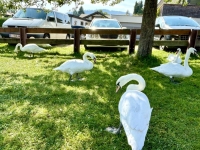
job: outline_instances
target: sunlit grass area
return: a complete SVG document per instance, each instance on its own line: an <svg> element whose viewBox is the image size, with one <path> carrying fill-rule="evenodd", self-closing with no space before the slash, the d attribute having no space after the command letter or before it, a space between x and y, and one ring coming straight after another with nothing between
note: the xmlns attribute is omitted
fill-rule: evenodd
<svg viewBox="0 0 200 150"><path fill-rule="evenodd" d="M152 57L139 60L132 55L128 55L127 51L99 50L90 50L96 55L97 61L94 65L93 69L80 74L86 80L69 82L68 83L69 75L52 69L69 59L78 58L82 59L85 50L82 46L79 54L74 54L73 50L73 46L57 46L48 49L40 54L36 54L34 58L30 58L28 54L24 53L14 54L14 46L9 46L6 44L0 44L0 145L0 150L45 150L43 149L53 150L130 150L125 133L122 131L120 135L114 135L105 131L106 127L113 126L118 127L119 121L118 103L121 96L125 91L128 84L121 89L118 93L115 93L116 81L120 76L131 73L136 73L142 75L146 81L146 87L144 91L148 98L153 109L151 120L145 143L144 150L169 150L173 149L188 150L195 150L200 149L200 116L200 96L199 92L200 84L200 59L192 54L188 63L193 70L193 75L187 78L177 79L180 83L178 84L172 84L168 78L149 69L160 64L167 62L166 58L169 52L153 49L153 53ZM185 53L181 56L184 60ZM129 83L135 83L134 81Z"/></svg>

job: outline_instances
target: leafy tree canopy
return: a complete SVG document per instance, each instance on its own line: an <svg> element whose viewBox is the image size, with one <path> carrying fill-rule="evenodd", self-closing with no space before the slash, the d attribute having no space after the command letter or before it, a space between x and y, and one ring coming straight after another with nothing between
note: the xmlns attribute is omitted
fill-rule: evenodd
<svg viewBox="0 0 200 150"><path fill-rule="evenodd" d="M10 9L15 9L27 7L31 6L35 6L39 8L44 8L48 3L54 6L55 8L63 5L66 4L71 5L69 4L75 3L77 5L82 5L84 4L84 0L1 0L0 5L0 7L4 6L5 8ZM91 3L95 4L96 3L100 3L112 5L119 3L124 0L91 0Z"/></svg>

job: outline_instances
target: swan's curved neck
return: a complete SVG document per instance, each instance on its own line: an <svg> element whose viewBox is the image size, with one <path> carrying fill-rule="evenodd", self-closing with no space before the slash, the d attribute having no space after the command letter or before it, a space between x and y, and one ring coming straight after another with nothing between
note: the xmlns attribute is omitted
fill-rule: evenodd
<svg viewBox="0 0 200 150"><path fill-rule="evenodd" d="M15 51L18 51L18 47L20 47L20 51L22 48L22 44L20 43L18 43L15 48Z"/></svg>
<svg viewBox="0 0 200 150"><path fill-rule="evenodd" d="M88 56L89 56L86 52L83 56L83 60L85 61L89 61L87 57Z"/></svg>
<svg viewBox="0 0 200 150"><path fill-rule="evenodd" d="M181 53L180 51L179 51L176 56L175 61L175 63L178 59Z"/></svg>
<svg viewBox="0 0 200 150"><path fill-rule="evenodd" d="M185 56L184 63L184 67L189 67L188 62L189 58L191 53L187 50L187 52Z"/></svg>
<svg viewBox="0 0 200 150"><path fill-rule="evenodd" d="M126 79L126 83L127 83L132 80L134 80L138 82L138 84L130 84L127 88L127 90L137 90L141 91L144 90L145 86L146 88L146 83L143 77L137 74L131 74L127 75Z"/></svg>

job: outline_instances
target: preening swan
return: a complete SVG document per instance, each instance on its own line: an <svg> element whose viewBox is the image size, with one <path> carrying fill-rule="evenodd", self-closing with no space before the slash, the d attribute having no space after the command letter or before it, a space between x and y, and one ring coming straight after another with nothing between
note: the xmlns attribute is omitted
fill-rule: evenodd
<svg viewBox="0 0 200 150"><path fill-rule="evenodd" d="M167 59L169 62L180 63L182 62L182 59L180 58L181 50L179 47L176 52L176 55L172 54L169 54L167 58Z"/></svg>
<svg viewBox="0 0 200 150"><path fill-rule="evenodd" d="M188 49L185 56L184 65L183 65L176 63L170 62L163 64L160 65L160 66L152 68L149 68L160 73L171 78L169 79L172 81L174 81L173 78L176 77L187 77L191 76L193 72L191 68L189 67L188 62L189 58L191 53L196 54L198 57L198 54L196 53L196 49L191 47L191 48Z"/></svg>
<svg viewBox="0 0 200 150"><path fill-rule="evenodd" d="M38 53L44 51L45 51L45 49L40 47L36 44L27 44L23 47L21 43L18 43L15 47L14 53L15 51L17 54L18 50L19 52L18 47L20 47L20 50L24 52L28 52L32 54L33 58L34 57L34 53Z"/></svg>
<svg viewBox="0 0 200 150"><path fill-rule="evenodd" d="M148 98L144 93L140 92L145 89L146 83L142 76L132 73L134 74L129 74L121 77L116 81L117 88L116 92L121 88L128 82L132 80L136 80L139 84L132 84L128 85L128 86L125 93L121 96L121 98L119 102L118 108L120 115L120 125L118 129L109 127L106 130L115 134L119 133L121 129L122 125L124 129L128 140L128 144L132 147L132 150L140 150L142 149L144 145L145 139L149 126L149 124L151 116L152 109L149 102Z"/></svg>
<svg viewBox="0 0 200 150"><path fill-rule="evenodd" d="M69 74L70 74L69 82L72 78L73 74L76 74L78 78L78 73L80 73L87 70L91 70L93 67L93 63L87 59L87 56L91 57L94 61L95 62L96 62L96 58L94 54L89 52L86 52L83 56L83 60L79 59L75 59L69 60L65 62L58 67L57 67L52 70L57 70L68 73Z"/></svg>

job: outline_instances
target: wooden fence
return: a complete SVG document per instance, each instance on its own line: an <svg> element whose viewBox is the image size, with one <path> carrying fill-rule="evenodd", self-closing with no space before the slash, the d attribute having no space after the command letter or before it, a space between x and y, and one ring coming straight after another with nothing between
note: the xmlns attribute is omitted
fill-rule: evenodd
<svg viewBox="0 0 200 150"><path fill-rule="evenodd" d="M139 35L141 31L140 29L111 29L113 30L107 29L99 29L95 30L87 29L64 29L40 28L0 28L0 32L15 32L19 34L21 38L0 38L0 43L9 43L13 44L20 43L24 45L28 43L45 44L73 44L74 46L74 52L79 52L80 50L80 46L81 44L86 45L127 45L128 47L129 54L133 53L135 48L135 45L138 45L139 41L137 40L136 39L136 35ZM171 46L175 46L196 47L196 46L200 47L200 38L198 42L197 37L200 33L196 30L185 29L169 30L162 30L156 29L154 33L156 35L187 35L189 36L189 40L177 40L173 41L169 40L161 41L155 41L153 42L153 46L158 46L162 45ZM130 36L130 40L92 40L80 39L80 34L129 34ZM36 39L28 39L26 34L28 33L55 33L70 34L74 34L74 39L40 39L42 38Z"/></svg>

